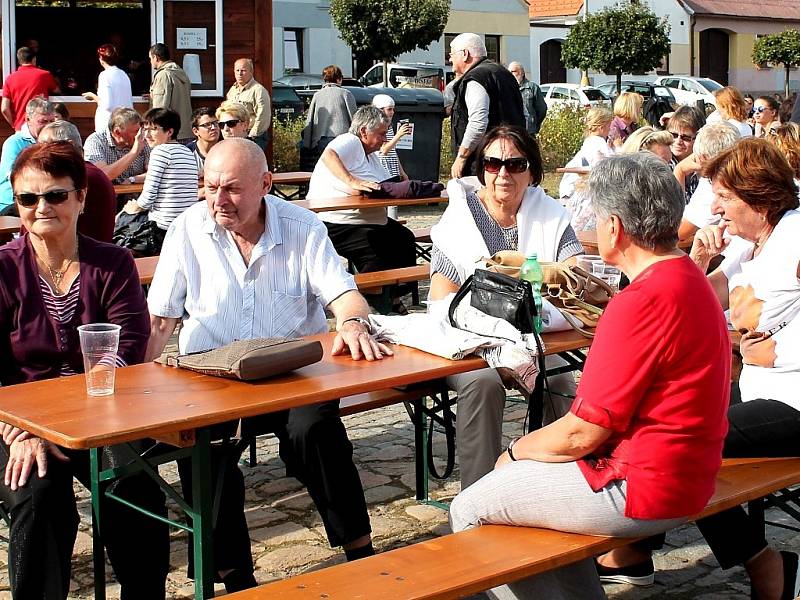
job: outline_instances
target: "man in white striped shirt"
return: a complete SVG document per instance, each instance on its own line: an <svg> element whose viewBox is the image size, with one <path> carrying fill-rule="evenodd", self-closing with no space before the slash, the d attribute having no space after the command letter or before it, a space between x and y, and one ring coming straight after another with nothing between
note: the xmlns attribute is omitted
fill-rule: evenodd
<svg viewBox="0 0 800 600"><path fill-rule="evenodd" d="M229 139L214 145L205 161L206 203L193 206L177 217L168 231L147 301L151 315L151 335L147 356L150 360L160 355L180 318L184 322L178 339L181 353L217 348L237 339L260 337L298 337L327 331L326 307L336 316L338 333L333 346L333 354L350 353L353 359L376 360L392 354L391 350L371 337L367 317L369 308L336 254L323 225L313 213L267 194L272 180L262 149L247 139ZM275 432L280 440L280 453L289 473L305 484L320 513L331 545L343 547L349 561L373 554L369 520L359 475L352 461L352 447L339 417L338 401L266 415L243 423L243 429ZM216 449L216 460L227 462L218 519L214 532L215 565L229 592L254 586L253 565L243 508L244 482L233 452L225 445ZM189 465L179 463L183 490L191 490Z"/></svg>

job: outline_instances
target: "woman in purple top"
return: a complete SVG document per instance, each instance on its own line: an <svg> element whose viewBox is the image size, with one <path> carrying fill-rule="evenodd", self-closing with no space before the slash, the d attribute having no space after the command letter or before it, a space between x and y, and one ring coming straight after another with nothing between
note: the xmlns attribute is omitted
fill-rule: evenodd
<svg viewBox="0 0 800 600"><path fill-rule="evenodd" d="M643 97L637 93L631 92L623 92L617 98L613 106L614 118L611 124L608 139L611 145L616 148L621 147L627 139L629 135L638 128L638 122L642 115Z"/></svg>
<svg viewBox="0 0 800 600"><path fill-rule="evenodd" d="M149 317L133 259L127 250L77 234L76 224L85 202L87 176L83 158L68 141L33 145L20 153L10 177L20 218L28 233L0 249L0 382L3 386L84 372L76 326L94 322L114 322L122 327L117 361L122 365L142 362L149 335ZM66 599L70 582L70 562L79 520L73 490L73 476L87 486L89 478L88 451L69 451L8 424L0 424L0 468L6 473L0 488L0 497L11 514L9 557L11 590L14 599ZM169 555L167 526L106 498L102 508L104 516L101 534L125 599L164 598ZM115 484L115 494L166 517L164 496L154 481L142 475L133 475ZM119 465L126 457L117 447L103 449L104 463Z"/></svg>

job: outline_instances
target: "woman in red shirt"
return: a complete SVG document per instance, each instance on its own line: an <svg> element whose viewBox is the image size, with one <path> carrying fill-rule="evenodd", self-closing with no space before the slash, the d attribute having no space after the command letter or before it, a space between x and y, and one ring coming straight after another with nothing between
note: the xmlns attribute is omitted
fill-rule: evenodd
<svg viewBox="0 0 800 600"><path fill-rule="evenodd" d="M458 495L451 506L451 522L455 531L487 523L543 527L577 533L625 537L646 536L671 529L702 509L712 495L727 427L731 352L726 323L719 302L704 275L675 244L684 205L682 193L667 164L647 152L606 158L593 169L587 189L597 215L598 250L606 262L620 267L632 283L609 304L600 323L570 412L550 425L513 441L498 460L494 471ZM591 558L577 564L507 586L497 594L503 597L605 598Z"/></svg>

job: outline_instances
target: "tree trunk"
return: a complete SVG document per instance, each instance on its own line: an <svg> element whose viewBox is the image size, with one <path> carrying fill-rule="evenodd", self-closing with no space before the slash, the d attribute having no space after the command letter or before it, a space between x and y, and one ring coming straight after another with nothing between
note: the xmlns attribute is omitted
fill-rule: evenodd
<svg viewBox="0 0 800 600"><path fill-rule="evenodd" d="M617 70L616 75L616 87L618 97L621 92L621 80L622 72Z"/></svg>
<svg viewBox="0 0 800 600"><path fill-rule="evenodd" d="M384 87L389 87L388 82L388 60L384 58L383 63L383 83Z"/></svg>
<svg viewBox="0 0 800 600"><path fill-rule="evenodd" d="M789 97L790 69L791 65L785 63L785 74L784 95L784 99L788 99Z"/></svg>

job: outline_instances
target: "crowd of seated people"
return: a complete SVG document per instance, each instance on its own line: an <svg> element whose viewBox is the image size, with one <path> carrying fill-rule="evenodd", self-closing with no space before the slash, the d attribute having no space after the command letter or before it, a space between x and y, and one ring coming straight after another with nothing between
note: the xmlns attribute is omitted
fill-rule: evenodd
<svg viewBox="0 0 800 600"><path fill-rule="evenodd" d="M744 138L743 97L727 87L718 94L720 116L708 120L697 108L681 107L668 117L665 130L637 125L642 104L636 94L624 93L613 113L600 107L587 113L584 145L572 161L590 172L571 179L567 197L580 195L581 222L596 229L600 256L626 274L629 284L607 305L578 387L569 373L548 378L556 401L546 407L545 427L502 446L504 409L510 379L490 368L446 378L458 395L456 421L461 491L452 504L450 518L454 531L494 523L649 539L591 560L489 591L493 598L604 598L601 582L652 583L655 569L650 555L668 530L684 523L707 504L722 457L800 456L800 402L795 397L800 375L800 253L797 249L800 128L792 122L773 126L770 101L755 100L755 135ZM0 201L5 183L12 203L2 210L21 216L22 236L0 248L0 279L18 284L0 286L0 386L82 373L76 325L101 320L124 325L118 360L120 366L157 358L181 321L178 347L186 353L220 347L248 332L251 337L296 337L327 331L326 310L334 316L338 333L332 351L368 361L390 359L391 349L373 339L367 320L370 307L341 263L346 257L359 272L415 265L413 235L382 208L314 213L269 195L272 179L262 148L246 139L253 119L244 105L229 101L193 113L191 145L179 144L180 116L169 109L114 109L104 130L92 133L83 145L75 125L57 120L48 101L34 98L27 107L26 124L0 157ZM476 177L453 179L448 184L449 205L432 231L430 301L444 300L459 289L481 258L508 249L571 265L583 250L576 233L576 203L564 205L542 190L543 166L538 142L520 127L500 126L487 131L476 151ZM0 464L6 474L0 497L12 513L9 550L14 598L67 598L71 557L78 525L72 478L87 485L88 455L66 450L17 428L0 423ZM332 546L341 546L349 561L373 554L369 513L337 401L219 427L221 441L236 431L277 434L287 470L308 488ZM391 176L391 101L383 98L354 112L349 130L328 140L310 178L309 199L372 193ZM105 500L106 524L101 534L124 598L164 598L170 551L166 525ZM737 507L698 523L723 569L743 564L758 600L794 598L800 590L798 554L771 548ZM244 510L245 492L238 450L223 442L213 451L212 464L227 467L218 482L219 515L214 532L214 571L230 592L256 585ZM163 252L146 299L129 252L109 243L117 210L130 217L145 213L160 233ZM165 495L146 477L127 478L116 494L165 516ZM726 318L742 335L743 376L731 397L731 346ZM112 184L142 183L142 191L119 205ZM191 490L191 471L185 462L178 467L184 489ZM406 313L398 292L393 311ZM240 311L244 302L254 302L253 314ZM213 273L213 289L200 274ZM692 242L689 256L677 247Z"/></svg>

